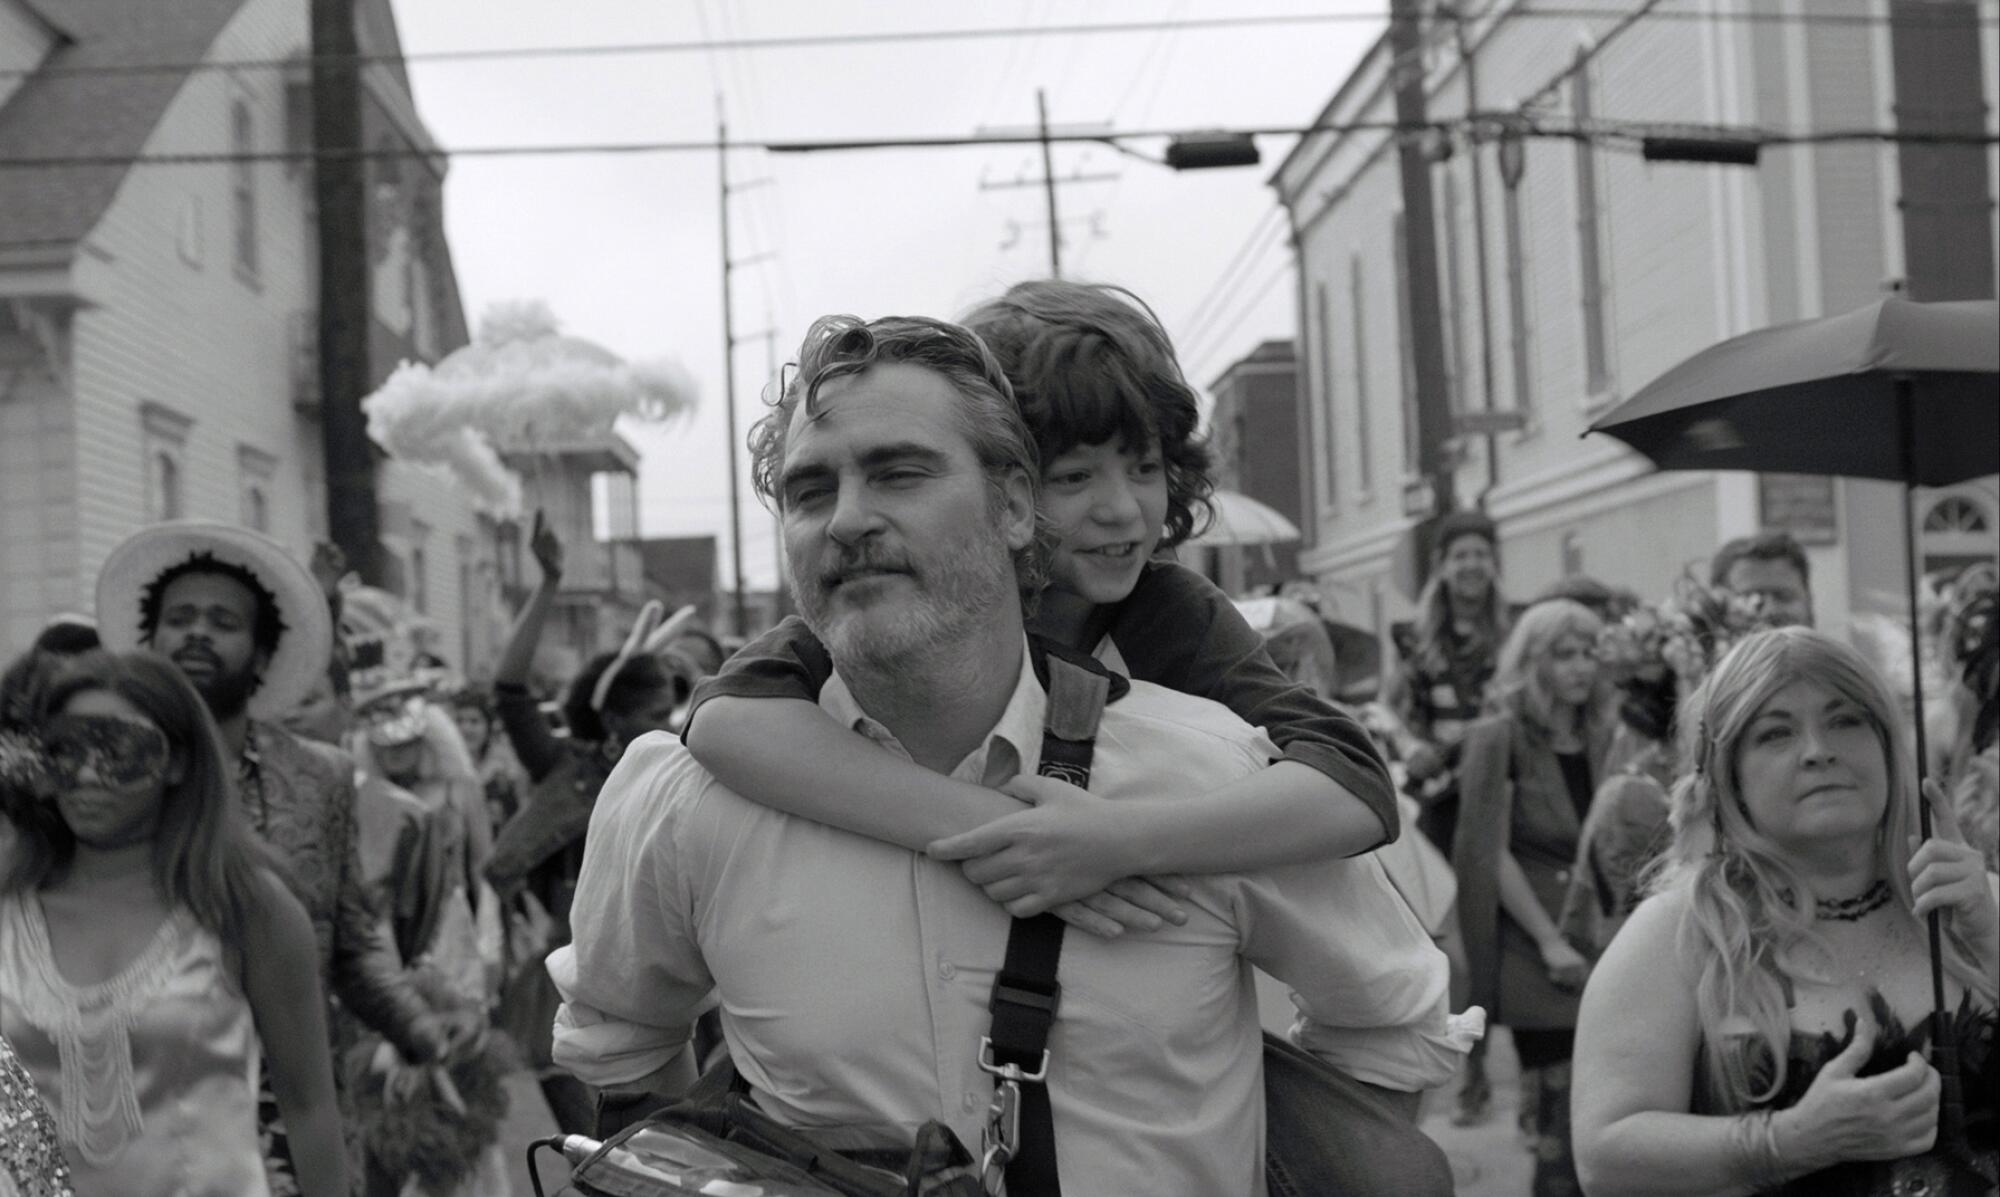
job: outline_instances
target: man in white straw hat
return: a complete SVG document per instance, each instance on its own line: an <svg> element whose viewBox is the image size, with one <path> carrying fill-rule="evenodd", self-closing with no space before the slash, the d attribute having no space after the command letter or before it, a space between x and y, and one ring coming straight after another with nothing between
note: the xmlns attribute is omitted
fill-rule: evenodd
<svg viewBox="0 0 2000 1197"><path fill-rule="evenodd" d="M227 758L236 762L238 792L250 821L288 865L288 879L305 902L318 940L323 982L352 1015L379 1032L413 1062L432 1061L445 1051L452 1038L449 1022L422 1003L404 974L388 930L366 898L358 858L353 764L343 751L302 740L274 722L305 697L327 668L332 646L331 618L325 595L308 570L275 541L245 528L204 521L173 521L144 528L113 549L99 575L95 596L100 635L111 651L149 648L173 660L203 696L221 732ZM267 1127L275 1117L275 1105L266 1108Z"/></svg>

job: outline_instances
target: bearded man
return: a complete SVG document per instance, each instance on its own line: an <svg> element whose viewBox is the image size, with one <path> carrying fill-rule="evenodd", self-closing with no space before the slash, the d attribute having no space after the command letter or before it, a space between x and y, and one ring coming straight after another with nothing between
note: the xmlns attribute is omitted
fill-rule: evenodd
<svg viewBox="0 0 2000 1197"><path fill-rule="evenodd" d="M763 1112L795 1128L867 1128L907 1144L926 1121L942 1122L965 1144L979 1141L996 1097L989 1002L1052 1014L1041 1074L1021 1078L1045 1089L1061 1190L1074 1194L1264 1193L1265 1118L1254 964L1294 990L1306 1025L1300 1042L1353 1077L1410 1093L1451 1077L1472 1034L1446 1010L1447 965L1371 856L1190 881L1187 923L1112 942L1078 935L1059 948L1059 1001L995 982L1013 956L1009 918L951 864L753 804L706 773L671 734L649 734L628 748L595 806L572 916L575 939L548 962L565 1002L556 1023L554 1060L594 1085L659 1089L686 1055L690 1025L714 994L734 1068ZM843 725L935 772L994 786L1039 766L1049 702L1023 622L1047 550L1038 530L1036 450L1001 368L973 333L932 319L826 317L809 332L794 380L754 436L755 479L781 515L794 597L834 667L818 703ZM1101 715L1089 788L1106 801L1199 794L1262 769L1280 754L1268 738L1219 705L1137 681Z"/></svg>

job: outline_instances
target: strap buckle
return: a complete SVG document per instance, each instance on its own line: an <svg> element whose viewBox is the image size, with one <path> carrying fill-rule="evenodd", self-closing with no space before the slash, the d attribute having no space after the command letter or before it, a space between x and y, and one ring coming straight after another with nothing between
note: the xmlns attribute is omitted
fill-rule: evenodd
<svg viewBox="0 0 2000 1197"><path fill-rule="evenodd" d="M1004 1185L1005 1171L1019 1147L1020 1113L1020 1092L1018 1083L1011 1079L1000 1079L996 1084L994 1098L988 1108L982 1131L982 1150L981 1167L982 1181L990 1192L999 1193Z"/></svg>
<svg viewBox="0 0 2000 1197"><path fill-rule="evenodd" d="M998 1078L1000 1083L1009 1083L1017 1085L1021 1082L1045 1083L1048 1073L1050 1054L1046 1048L1042 1052L1038 1068L1032 1072L1022 1069L1019 1065L998 1063L995 1058L993 1044L990 1036L982 1036L979 1049L978 1064L981 1070Z"/></svg>

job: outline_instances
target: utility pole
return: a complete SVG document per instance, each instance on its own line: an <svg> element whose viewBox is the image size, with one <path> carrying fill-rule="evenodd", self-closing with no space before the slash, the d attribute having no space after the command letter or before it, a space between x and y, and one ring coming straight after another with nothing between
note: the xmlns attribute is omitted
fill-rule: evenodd
<svg viewBox="0 0 2000 1197"><path fill-rule="evenodd" d="M782 515L773 513L775 570L774 575L774 615L781 617L788 612L787 569L786 551ZM777 325L767 310L764 339L766 348L767 386L773 403L783 398L778 392L781 381L776 348Z"/></svg>
<svg viewBox="0 0 2000 1197"><path fill-rule="evenodd" d="M1038 88L1036 94L1038 119L1035 131L1039 142L1044 172L1040 179L1021 178L1010 182L980 184L982 191L1027 186L1041 186L1044 190L1047 215L1051 277L1061 279L1061 236L1057 194L1058 184L1106 181L1118 178L1118 173L1104 172L1096 174L1076 173L1064 178L1056 177L1053 169L1052 146L1052 129L1049 123L1044 89ZM982 130L982 132L1013 132L1017 130ZM1108 123L1090 128L1108 130ZM1081 126L1076 131L1066 128L1064 132L1081 131Z"/></svg>
<svg viewBox="0 0 2000 1197"><path fill-rule="evenodd" d="M317 328L319 401L329 536L364 581L378 585L383 581L372 446L360 402L371 386L368 347L369 297L359 83L353 0L310 0L312 118L319 275Z"/></svg>
<svg viewBox="0 0 2000 1197"><path fill-rule="evenodd" d="M1051 278L1061 279L1060 245L1061 241L1057 199L1057 186L1054 178L1045 93L1043 89L1038 88L1036 93L1041 154L1043 160L1051 268Z"/></svg>
<svg viewBox="0 0 2000 1197"><path fill-rule="evenodd" d="M1898 142L1896 156L1906 298L1925 302L1988 299L1995 297L1995 246L1992 228L1993 199L1986 162L1992 149L1971 144L1939 145ZM1980 63L1980 7L1965 0L1889 0L1895 120L1899 132L1980 136L1987 120L1982 78L1991 78L1992 63Z"/></svg>
<svg viewBox="0 0 2000 1197"><path fill-rule="evenodd" d="M1469 125L1469 162L1471 177L1471 194L1475 224L1474 246L1477 257L1476 275L1480 322L1480 354L1482 409L1491 411L1495 409L1494 394L1495 369L1491 335L1492 329L1483 157L1478 125ZM1468 40L1465 15L1461 8L1451 10L1446 14L1454 23L1456 46L1465 78L1467 114L1476 119L1479 105L1475 59ZM1484 437L1487 481L1482 497L1499 485L1497 436L1489 431ZM1516 399L1517 405L1526 399L1522 396Z"/></svg>
<svg viewBox="0 0 2000 1197"><path fill-rule="evenodd" d="M736 342L734 335L732 297L732 275L735 264L731 258L727 127L723 115L722 98L719 92L716 99L718 120L718 167L720 222L723 339L724 343L724 400L727 446L727 474L732 580L732 631L739 637L748 635L742 560L738 456L742 450L738 434L734 365Z"/></svg>
<svg viewBox="0 0 2000 1197"><path fill-rule="evenodd" d="M1404 211L1404 243L1408 311L1404 313L1410 333L1414 363L1419 471L1429 486L1429 503L1406 505L1406 511L1428 519L1455 509L1453 469L1445 444L1452 431L1443 341L1429 147L1417 131L1428 127L1419 0L1391 0L1389 33L1400 174ZM1427 569L1430 548L1427 530L1417 546L1420 569Z"/></svg>

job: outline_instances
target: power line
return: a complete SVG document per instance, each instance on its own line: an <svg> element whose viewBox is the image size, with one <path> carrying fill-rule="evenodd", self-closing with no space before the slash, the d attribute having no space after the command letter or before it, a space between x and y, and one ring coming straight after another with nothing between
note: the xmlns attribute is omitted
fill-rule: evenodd
<svg viewBox="0 0 2000 1197"><path fill-rule="evenodd" d="M1024 51L1024 46L1039 46L1040 42L1030 35L1010 40L999 68L993 75L993 87L984 104L978 110L983 118L997 113L1002 100L1018 93L1011 85L1014 71ZM1028 28L1039 25L1041 20L1036 14L1041 8L1037 0L1023 0L1015 27ZM981 124L993 123L982 118Z"/></svg>
<svg viewBox="0 0 2000 1197"><path fill-rule="evenodd" d="M1613 41L1642 19L1652 16L1666 17L1674 14L1655 12L1664 0L1645 0L1639 7L1627 13L1622 19L1586 48L1580 49L1569 63L1517 106L1518 110L1525 112L1553 93L1564 82L1583 69Z"/></svg>
<svg viewBox="0 0 2000 1197"><path fill-rule="evenodd" d="M1996 134L1863 129L1792 133L1750 127L1651 122L1592 121L1589 126L1554 127L1527 120L1512 112L1485 112L1405 126L1391 120L1235 129L1102 131L1048 135L1049 142L1110 144L1191 136L1275 137L1376 131L1405 135L1453 132L1471 126L1518 123L1522 136L1636 145L1642 136L1679 135L1736 139L1764 146L1874 142L1944 145L1992 145L2000 142ZM234 152L27 155L0 157L0 169L160 165L224 165L242 163L288 163L324 160L616 155L717 151L721 145L713 139L640 142L506 145L446 148L372 147L343 152L307 149ZM895 137L784 141L730 139L729 147L787 153L946 148L1039 144L1043 138L1030 132L965 136Z"/></svg>
<svg viewBox="0 0 2000 1197"><path fill-rule="evenodd" d="M1290 274L1295 266L1289 255L1278 263L1278 269L1268 275L1248 297L1237 312L1201 350L1189 350L1184 356L1184 362L1199 363L1183 370L1191 378L1206 373L1206 367L1215 354L1229 344L1228 338L1257 307L1276 285Z"/></svg>
<svg viewBox="0 0 2000 1197"><path fill-rule="evenodd" d="M1283 221L1274 219L1282 210L1274 207L1267 210L1265 219L1260 221L1232 261L1189 319L1190 329L1181 346L1183 360L1198 360L1213 346L1213 339L1220 328L1224 337L1241 321L1242 309L1226 315L1238 304L1254 307L1268 290L1270 282L1244 292L1238 289L1255 277L1257 271L1275 250L1281 265L1290 264L1293 256L1287 252ZM1272 239L1269 232L1276 232L1280 235Z"/></svg>
<svg viewBox="0 0 2000 1197"><path fill-rule="evenodd" d="M1278 226L1279 208L1272 206L1266 208L1243 242L1209 288L1181 322L1190 332L1184 340L1191 343L1200 337L1229 292L1248 275L1237 273L1274 246L1268 240L1268 234Z"/></svg>
<svg viewBox="0 0 2000 1197"><path fill-rule="evenodd" d="M780 307L773 293L774 276L788 301L787 318L800 305L784 249L788 239L780 231L785 225L785 214L776 177L767 164L767 175L773 179L773 187L752 189L745 207L746 220L753 234L773 252L758 265L768 308ZM763 89L754 57L729 55L728 65L735 69L749 115L763 124L767 119ZM725 36L737 37L737 20L726 2L718 6L720 20ZM776 315L766 321L777 326Z"/></svg>
<svg viewBox="0 0 2000 1197"><path fill-rule="evenodd" d="M1329 13L1263 14L1194 18L1177 23L1139 21L870 32L863 33L708 39L571 46L536 46L444 50L341 56L339 61L349 65L475 62L649 55L737 50L751 51L904 44L936 41L1009 39L1080 35L1114 35L1153 32L1163 28L1204 29L1249 28L1382 21L1380 13L1354 11ZM307 64L307 55L289 57L164 63L103 64L71 67L54 66L0 71L0 76L127 75L280 69Z"/></svg>
<svg viewBox="0 0 2000 1197"><path fill-rule="evenodd" d="M1277 278L1294 267L1292 256L1285 253L1272 261L1275 270L1265 274L1259 284L1233 297L1228 308L1218 307L1207 324L1187 337L1180 348L1183 361L1202 361L1223 343L1248 312L1256 307L1268 293ZM1253 276L1246 273L1245 280Z"/></svg>
<svg viewBox="0 0 2000 1197"><path fill-rule="evenodd" d="M1152 70L1155 60L1166 47L1177 44L1178 30L1165 30L1152 40L1127 89L1108 111L1108 119L1116 121L1125 107L1149 78L1152 82L1145 103L1134 118L1134 123L1142 123L1148 119L1169 74L1164 68L1173 60L1171 53L1160 63L1161 69ZM1077 253L1077 263L1079 274L1102 238L1087 239ZM1122 172L1111 185L1111 192L1104 202L1105 211L1114 210L1122 187L1124 176ZM1163 19L1176 20L1185 10L1189 0L1176 0Z"/></svg>
<svg viewBox="0 0 2000 1197"><path fill-rule="evenodd" d="M326 56L326 61L354 66L636 56L724 50L753 51L1085 35L1117 35L1172 30L1235 29L1386 21L1380 11L1346 11L1325 13L1265 14L1193 18L1174 22L1150 21L898 31L563 46L508 47ZM1930 16L1740 10L1692 11L1647 12L1650 19L1707 22L1871 27L1894 23L1906 27L1960 23L1959 15ZM32 67L0 70L0 79L33 76L45 78L285 69L310 65L310 55L275 58ZM1594 20L1631 18L1630 9L1568 6L1526 9L1514 12L1510 19ZM1993 25L1997 19L1980 14L1978 24Z"/></svg>

